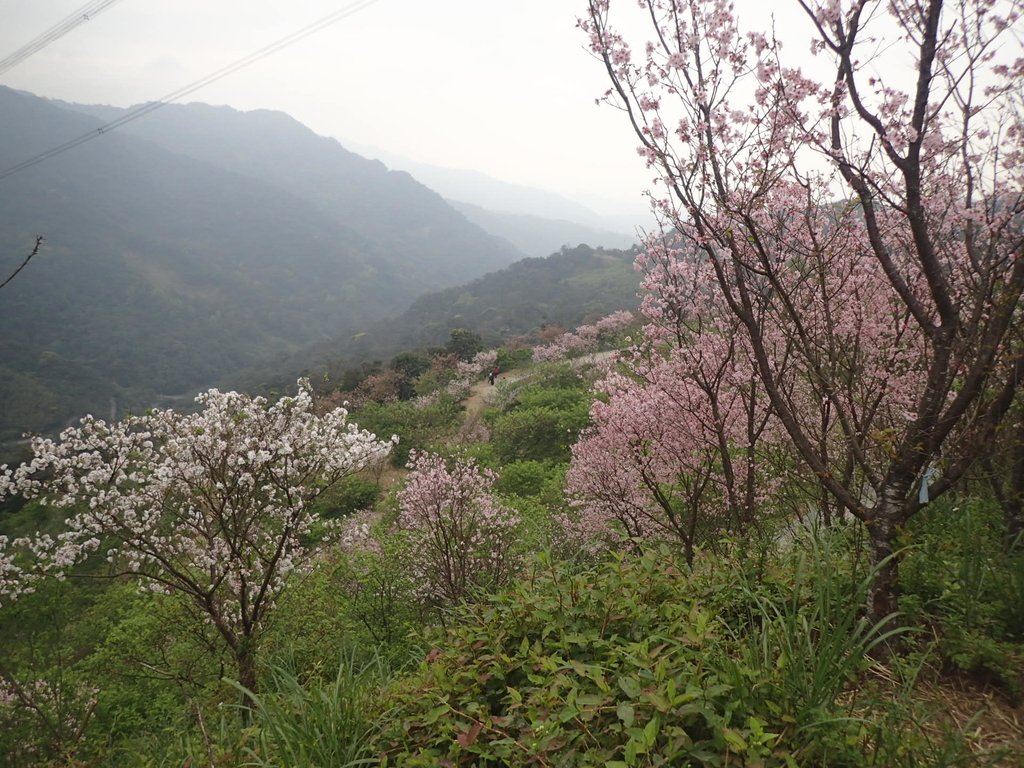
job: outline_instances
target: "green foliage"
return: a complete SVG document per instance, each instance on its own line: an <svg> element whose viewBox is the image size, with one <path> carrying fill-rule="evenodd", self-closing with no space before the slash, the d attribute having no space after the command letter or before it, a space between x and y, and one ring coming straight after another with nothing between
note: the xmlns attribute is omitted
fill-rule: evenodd
<svg viewBox="0 0 1024 768"><path fill-rule="evenodd" d="M96 689L84 678L76 664L75 650L96 643L101 629L93 622L75 622L77 611L89 613L99 596L96 589L81 589L78 584L46 580L34 592L0 612L0 710L0 755L8 755L11 767L35 765L70 756L86 758L102 754L95 740L101 733L95 722Z"/></svg>
<svg viewBox="0 0 1024 768"><path fill-rule="evenodd" d="M372 508L380 495L380 486L373 480L357 475L352 475L344 479L319 497L314 506L314 512L322 517L329 519L343 518L361 510Z"/></svg>
<svg viewBox="0 0 1024 768"><path fill-rule="evenodd" d="M366 751L367 733L371 724L368 716L376 690L389 675L388 667L380 657L370 655L369 660L361 661L355 652L342 653L334 679L302 678L286 665L271 665L266 676L265 688L258 696L242 689L249 702L253 717L255 747L248 749L249 759L242 765L257 766L287 766L291 768L352 768L377 764Z"/></svg>
<svg viewBox="0 0 1024 768"><path fill-rule="evenodd" d="M918 622L933 624L938 632L938 649L950 664L986 683L994 683L1015 703L1024 700L1024 573L1024 548L1005 546L1005 523L999 506L990 500L971 498L944 498L924 509L911 523L910 534L915 545L908 550L901 567L902 609Z"/></svg>
<svg viewBox="0 0 1024 768"><path fill-rule="evenodd" d="M416 393L416 380L431 367L430 357L424 352L404 352L393 357L389 364L389 368L399 374L398 387L398 397L404 400L412 398Z"/></svg>
<svg viewBox="0 0 1024 768"><path fill-rule="evenodd" d="M356 638L364 638L381 653L393 656L404 652L410 630L422 622L423 616L416 598L415 587L407 568L408 542L403 533L381 530L374 532L377 548L369 551L354 549L343 554L335 564L330 578L335 590L346 597L341 611L354 629L348 634Z"/></svg>
<svg viewBox="0 0 1024 768"><path fill-rule="evenodd" d="M497 417L493 423L491 439L497 458L504 462L524 460L567 462L570 457L570 448L583 428L589 423L589 406L582 404L571 409L562 410L550 407L538 407L520 408Z"/></svg>
<svg viewBox="0 0 1024 768"><path fill-rule="evenodd" d="M862 613L875 571L859 575L846 569L843 556L832 551L830 539L824 534L812 537L810 553L797 555L792 583L786 585L787 596L763 582L755 586L740 582L741 594L749 600L750 616L736 639L745 644L736 672L741 675L757 669L757 675L750 682L763 698L763 705L782 721L795 724L800 739L809 741L805 751L826 763L848 753L851 739L855 732L836 724L838 698L853 685L868 666L868 656L879 644L888 643L907 629L895 623L892 615L872 624Z"/></svg>
<svg viewBox="0 0 1024 768"><path fill-rule="evenodd" d="M511 349L504 347L499 347L496 362L501 371L507 371L527 365L531 361L532 350L528 347L522 347L515 349Z"/></svg>
<svg viewBox="0 0 1024 768"><path fill-rule="evenodd" d="M444 344L452 328L469 328L478 333L486 345L498 345L513 334L527 334L547 324L573 328L592 318L599 318L618 310L636 308L639 277L633 268L634 255L631 251L609 250L582 245L565 249L546 258L527 258L466 284L420 297L401 315L376 329L374 349L380 354L393 350ZM355 342L343 345L342 352L355 352Z"/></svg>
<svg viewBox="0 0 1024 768"><path fill-rule="evenodd" d="M192 702L199 706L217 705L220 667L212 644L184 629L191 625L179 600L140 592L131 584L74 578L66 582L42 581L36 592L0 612L0 643L4 649L0 672L4 688L12 684L26 693L13 708L0 705L0 754L21 755L31 766L59 756L96 761L108 766L135 766L139 754L166 749L186 723Z"/></svg>
<svg viewBox="0 0 1024 768"><path fill-rule="evenodd" d="M462 403L449 396L441 393L430 405L420 406L408 401L402 401L384 404L371 401L353 413L352 418L360 427L380 436L388 437L393 434L398 434L401 440L391 453L391 461L396 466L404 466L411 450L429 450L445 436L453 432L457 427L463 408Z"/></svg>
<svg viewBox="0 0 1024 768"><path fill-rule="evenodd" d="M540 386L531 386L521 390L517 396L514 408L519 409L544 408L573 413L577 413L582 409L588 409L592 398L589 392L582 388L577 380L570 384L556 387L546 382Z"/></svg>
<svg viewBox="0 0 1024 768"><path fill-rule="evenodd" d="M9 502L22 502L18 508L6 513L0 513L0 534L5 535L12 539L21 536L29 536L38 532L55 536L65 528L65 521L69 514L73 514L73 510L43 504L38 500L23 502L19 497L12 497Z"/></svg>
<svg viewBox="0 0 1024 768"><path fill-rule="evenodd" d="M510 494L524 497L541 495L552 482L561 480L561 476L558 470L558 465L548 462L533 460L522 460L505 464L501 469L499 477L495 484L495 490L502 494Z"/></svg>
<svg viewBox="0 0 1024 768"><path fill-rule="evenodd" d="M791 563L780 571L791 595L734 588L733 598L745 607L746 617L730 626L702 599L712 585L736 583L736 570L723 560L692 576L670 552L657 550L637 559L618 558L578 572L542 558L532 575L502 597L465 609L460 622L426 637L434 648L415 674L390 686L390 704L375 743L389 765L564 766L797 766L934 765L947 744L936 745L915 729L903 728L904 749L900 761L890 761L878 731L889 712L870 696L858 696L856 684L866 663L866 653L893 630L866 624L857 614L858 588L849 593L849 576L832 566L800 568Z"/></svg>
<svg viewBox="0 0 1024 768"><path fill-rule="evenodd" d="M575 377L564 379L559 373L554 376L504 389L495 400L502 412L491 413L492 428L491 441L497 459L502 462L530 461L567 462L570 457L570 447L576 440L581 430L589 423L590 395Z"/></svg>
<svg viewBox="0 0 1024 768"><path fill-rule="evenodd" d="M467 361L471 359L484 348L479 333L465 328L456 328L450 331L449 338L445 347L446 351L457 356L460 360Z"/></svg>

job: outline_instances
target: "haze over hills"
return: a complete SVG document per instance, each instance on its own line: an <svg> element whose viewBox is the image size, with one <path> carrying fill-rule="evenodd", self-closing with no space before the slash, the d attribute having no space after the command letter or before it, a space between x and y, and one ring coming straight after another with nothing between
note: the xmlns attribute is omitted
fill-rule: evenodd
<svg viewBox="0 0 1024 768"><path fill-rule="evenodd" d="M364 160L279 113L245 113L199 106L174 108L151 131L166 130L165 145L119 130L0 181L0 267L6 275L27 251L37 233L46 236L45 250L0 296L0 435L8 439L25 430L48 430L87 410L103 414L152 405L159 395L175 395L210 384L228 373L401 311L422 292L454 284L511 263L521 255L510 246L483 232L407 174L390 172L380 163ZM27 94L0 87L0 169L101 127L103 120ZM179 152L168 149L173 133Z"/></svg>
<svg viewBox="0 0 1024 768"><path fill-rule="evenodd" d="M199 160L222 169L268 182L307 201L331 219L380 245L385 260L374 259L374 266L385 275L393 272L397 281L408 280L419 287L419 293L464 281L510 262L523 254L471 225L436 193L402 171L389 171L380 161L367 159L342 147L335 139L317 135L285 113L267 110L242 112L229 107L194 103L186 105L170 104L118 130L145 139L169 151ZM61 104L69 109L91 113L108 122L130 111L116 108Z"/></svg>
<svg viewBox="0 0 1024 768"><path fill-rule="evenodd" d="M334 139L318 136L284 113L264 110L243 113L227 107L191 104L166 106L142 119L129 123L120 130L152 141L169 150L208 162L231 171L268 180L309 201L365 235L388 246L403 249L412 239L422 248L443 240L418 238L418 229L428 219L434 228L451 215L433 193L412 201L409 191L382 184L361 185L362 179L381 174L382 160L369 160L342 147ZM624 220L604 217L581 205L553 193L503 182L472 171L458 171L397 160L400 176L407 172L430 189L446 196L448 204L487 233L505 240L525 256L545 257L566 245L586 244L614 248L629 248L636 241L633 224L621 226L624 232L613 231ZM129 110L104 106L62 105L112 122ZM444 260L444 253L424 253L424 258ZM449 247L457 236L448 232ZM427 278L426 288L439 287Z"/></svg>
<svg viewBox="0 0 1024 768"><path fill-rule="evenodd" d="M443 167L409 159L380 148L352 143L350 147L367 157L379 159L391 168L405 170L449 200L476 205L497 213L524 215L572 223L601 231L618 233L619 237L633 237L638 226L649 227L651 218L647 204L640 198L631 207L606 202L604 207L611 208L614 204L615 214L600 213L585 205L553 192L497 179L475 170Z"/></svg>
<svg viewBox="0 0 1024 768"><path fill-rule="evenodd" d="M229 387L267 391L289 385L300 375L329 370L333 377L366 361L385 361L401 352L443 346L454 328L467 328L479 334L486 346L495 346L514 336L528 334L544 326L560 326L567 329L595 320L621 309L637 309L640 277L634 269L635 250L600 249L583 245L563 249L545 258L528 258L467 283L422 296L397 317L366 324L360 332L307 348L293 355L277 359L271 367L249 369L225 383Z"/></svg>
<svg viewBox="0 0 1024 768"><path fill-rule="evenodd" d="M570 221L525 214L501 213L471 204L449 199L449 203L469 220L486 231L509 242L519 250L531 257L545 257L566 245L591 244L609 248L628 249L637 242L637 237L596 228Z"/></svg>
<svg viewBox="0 0 1024 768"><path fill-rule="evenodd" d="M544 242L628 245L631 238L565 221L497 214L469 204L452 205L404 172L394 172L314 133L283 113L173 104L97 139L0 181L0 271L5 277L27 253L37 233L47 237L43 252L0 295L0 444L28 431L49 431L88 411L110 418L153 405L177 403L197 389L238 378L239 370L265 370L317 350L320 359L380 357L400 348L443 342L451 327L477 324L491 342L546 322L568 324L629 304L636 294L628 258L590 250L564 251L545 266L536 258L487 282L429 296L393 327L386 322L424 294L462 284L510 265L524 254L506 240L516 240L527 253L544 253ZM118 108L67 104L0 87L0 171L99 128L126 113Z"/></svg>

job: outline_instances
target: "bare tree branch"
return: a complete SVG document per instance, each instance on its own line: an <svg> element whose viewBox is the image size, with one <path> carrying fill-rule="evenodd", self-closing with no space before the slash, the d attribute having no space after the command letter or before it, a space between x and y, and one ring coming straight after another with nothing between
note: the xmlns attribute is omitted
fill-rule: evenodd
<svg viewBox="0 0 1024 768"><path fill-rule="evenodd" d="M19 267L5 280L0 285L0 290L14 279L28 264L33 257L37 255L45 238L41 236L37 236L34 247Z"/></svg>

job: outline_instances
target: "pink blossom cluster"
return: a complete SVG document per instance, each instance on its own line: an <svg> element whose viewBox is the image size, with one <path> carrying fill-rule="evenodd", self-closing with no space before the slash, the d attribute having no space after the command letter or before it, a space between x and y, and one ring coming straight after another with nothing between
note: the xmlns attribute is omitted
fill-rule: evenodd
<svg viewBox="0 0 1024 768"><path fill-rule="evenodd" d="M989 446L1019 389L1024 269L1020 221L1024 218L1024 112L1020 108L1022 10L1017 3L993 1L871 4L850 0L801 2L812 32L813 69L792 66L774 33L744 33L728 0L693 3L653 0L630 3L593 0L580 24L612 80L605 97L628 114L642 154L660 178L651 199L665 226L637 262L645 274L646 351L695 373L723 359L720 341L734 342L732 356L748 383L709 389L689 374L683 377L708 395L703 417L689 422L689 396L659 385L649 398L669 397L695 446L702 446L704 425L730 422L713 414L733 390L760 407L746 409L747 434L719 435L718 466L707 478L706 492L724 487L714 479L731 455L752 449L753 458L780 453L801 469L819 509L833 502L867 522L879 560L892 550L895 530L920 508L917 490L928 467L942 465L935 493L949 488ZM684 477L702 481L698 465L676 453L687 472L670 477L655 461L635 452L633 478L666 516L678 506ZM650 40L640 48L612 20L612 11L626 13L630 5L641 7ZM652 457L673 437L650 423L644 440ZM626 394L611 392L609 408L627 404ZM595 431L620 418L597 413ZM654 386L646 371L639 370L636 388ZM641 424L643 407L631 406Z"/></svg>
<svg viewBox="0 0 1024 768"><path fill-rule="evenodd" d="M565 333L548 344L535 347L532 355L534 362L554 362L595 350L601 342L610 339L633 322L633 313L626 311L618 311L607 316L590 325L580 326L573 331Z"/></svg>
<svg viewBox="0 0 1024 768"><path fill-rule="evenodd" d="M480 351L469 361L458 361L456 365L457 374L459 378L469 381L473 381L484 375L488 372L493 369L497 362L498 352L496 349Z"/></svg>
<svg viewBox="0 0 1024 768"><path fill-rule="evenodd" d="M381 523L380 514L372 510L361 510L347 517L338 523L337 541L343 551L368 553L379 556L382 552L379 540L375 534L375 530Z"/></svg>
<svg viewBox="0 0 1024 768"><path fill-rule="evenodd" d="M616 545L625 539L674 542L682 547L689 559L700 539L725 528L736 530L753 524L756 504L771 485L765 469L766 458L778 437L768 403L754 396L752 387L755 377L749 356L727 334L706 330L679 336L679 345L661 354L650 347L634 349L631 358L621 359L624 373L611 372L596 387L606 397L591 406L592 425L575 445L566 484L573 509L559 520L568 535L580 540Z"/></svg>
<svg viewBox="0 0 1024 768"><path fill-rule="evenodd" d="M478 590L494 588L508 582L518 567L514 538L520 521L515 511L500 504L490 492L496 477L494 473L477 465L474 460L458 458L448 461L436 454L413 451L407 465L411 470L405 486L398 496L399 510L398 524L410 537L409 568L421 598L434 605L448 605L468 599Z"/></svg>

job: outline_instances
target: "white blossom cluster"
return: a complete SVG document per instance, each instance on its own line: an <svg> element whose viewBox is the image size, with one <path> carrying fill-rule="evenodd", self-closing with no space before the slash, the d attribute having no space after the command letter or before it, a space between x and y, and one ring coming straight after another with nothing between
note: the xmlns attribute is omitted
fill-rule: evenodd
<svg viewBox="0 0 1024 768"><path fill-rule="evenodd" d="M45 575L61 576L91 553L103 549L114 573L137 576L144 587L162 592L180 592L194 601L229 644L254 635L291 572L310 566L312 551L307 539L315 518L310 506L321 492L355 471L384 460L397 438L384 442L349 421L342 407L321 416L314 413L311 389L307 381L300 381L298 394L270 404L264 398L211 390L197 397L201 410L191 416L160 409L111 424L88 416L54 440L37 437L32 440L34 459L14 470L0 466L0 499L17 494L73 509L64 534L9 541L0 537L0 599L11 600L31 589L32 581Z"/></svg>

